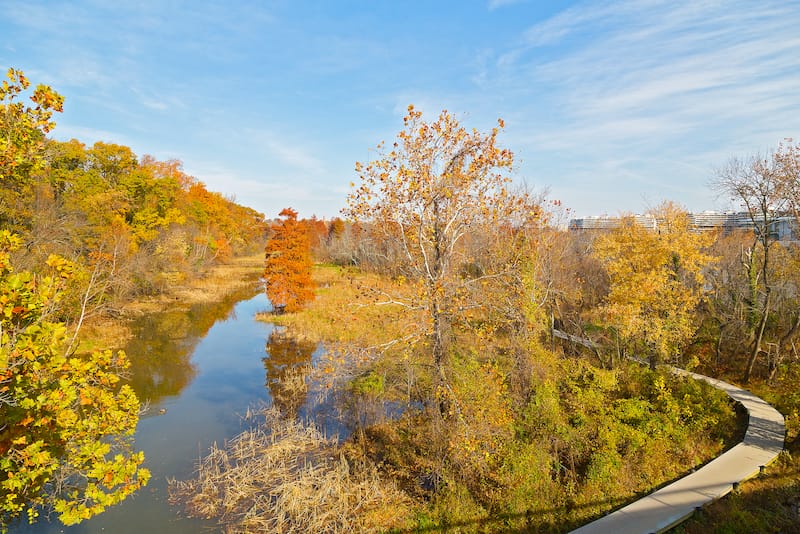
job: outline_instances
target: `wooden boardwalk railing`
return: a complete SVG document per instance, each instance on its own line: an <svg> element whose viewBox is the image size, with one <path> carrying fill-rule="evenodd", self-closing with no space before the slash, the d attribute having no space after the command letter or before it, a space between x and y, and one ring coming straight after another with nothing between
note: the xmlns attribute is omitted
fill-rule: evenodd
<svg viewBox="0 0 800 534"><path fill-rule="evenodd" d="M698 508L729 493L738 483L755 475L778 456L784 447L785 429L783 416L766 402L748 391L716 379L678 369L672 369L676 373L703 380L724 391L743 406L749 415L748 427L743 441L696 471L624 507L573 531L576 534L610 533L615 534L645 534L665 531L687 519Z"/></svg>

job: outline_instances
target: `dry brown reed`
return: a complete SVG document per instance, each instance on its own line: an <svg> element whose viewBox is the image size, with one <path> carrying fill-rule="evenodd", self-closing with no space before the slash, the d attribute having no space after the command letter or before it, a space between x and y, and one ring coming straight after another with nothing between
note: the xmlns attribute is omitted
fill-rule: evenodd
<svg viewBox="0 0 800 534"><path fill-rule="evenodd" d="M295 396L305 396L308 391L308 385L306 381L306 377L312 370L312 365L303 365L289 368L281 379L279 386L282 393L286 395Z"/></svg>
<svg viewBox="0 0 800 534"><path fill-rule="evenodd" d="M315 427L282 417L276 408L268 408L260 411L263 421L252 429L243 432L222 448L215 446L199 464L194 480L170 482L170 502L183 504L189 515L217 519L228 532L273 532L278 533L311 532L341 533L348 532L378 532L394 526L399 526L411 507L411 500L392 483L380 478L374 466L350 463L338 450L335 440L327 439Z"/></svg>
<svg viewBox="0 0 800 534"><path fill-rule="evenodd" d="M302 366L289 367L278 381L270 385L270 389L273 399L273 403L281 412L286 417L295 417L299 409L303 404L306 399L309 390L309 386L306 377L311 373L312 365L300 365Z"/></svg>
<svg viewBox="0 0 800 534"><path fill-rule="evenodd" d="M201 303L216 302L228 295L253 286L263 270L263 255L255 255L232 258L227 262L213 265L197 276L169 286L160 295L139 299L126 305L124 311L128 314L150 313L178 306L188 307L192 304Z"/></svg>

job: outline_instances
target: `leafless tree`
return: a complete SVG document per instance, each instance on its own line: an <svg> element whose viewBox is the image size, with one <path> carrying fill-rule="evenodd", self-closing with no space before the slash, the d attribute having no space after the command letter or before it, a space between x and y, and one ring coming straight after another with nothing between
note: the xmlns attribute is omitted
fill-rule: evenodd
<svg viewBox="0 0 800 534"><path fill-rule="evenodd" d="M770 275L773 246L777 240L775 229L779 217L790 209L785 186L781 178L780 165L774 154L765 157L758 155L745 159L734 158L718 171L712 185L720 195L725 195L740 205L749 217L754 229L751 247L743 252L743 265L750 283L748 299L749 317L746 323L751 344L750 351L742 381L746 383L750 380L757 357L762 351L765 330L773 301L773 285Z"/></svg>

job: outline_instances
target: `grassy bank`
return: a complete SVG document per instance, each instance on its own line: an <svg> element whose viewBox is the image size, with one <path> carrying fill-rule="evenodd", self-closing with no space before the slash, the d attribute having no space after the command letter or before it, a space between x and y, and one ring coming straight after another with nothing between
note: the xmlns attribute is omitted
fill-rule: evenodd
<svg viewBox="0 0 800 534"><path fill-rule="evenodd" d="M318 342L339 343L363 347L381 347L392 340L405 337L417 330L423 319L420 315L414 320L404 306L390 301L389 292L393 296L402 295L411 301L415 287L402 280L391 280L375 274L363 273L356 269L324 264L316 264L312 274L317 287L315 300L310 303L300 312L275 315L268 313L260 314L258 319L287 327L291 335L297 338Z"/></svg>
<svg viewBox="0 0 800 534"><path fill-rule="evenodd" d="M172 308L187 308L194 304L217 301L226 296L249 287L254 287L263 270L263 254L233 258L226 263L213 266L199 276L174 285L167 291L157 296L149 297L126 303L115 317L92 317L83 325L79 336L81 341L79 351L117 349L125 346L132 334L128 324L128 319L142 315Z"/></svg>

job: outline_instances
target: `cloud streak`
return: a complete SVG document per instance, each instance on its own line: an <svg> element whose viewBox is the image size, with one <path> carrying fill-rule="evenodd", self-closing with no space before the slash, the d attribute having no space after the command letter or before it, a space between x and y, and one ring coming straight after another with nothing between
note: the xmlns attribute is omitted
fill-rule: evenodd
<svg viewBox="0 0 800 534"><path fill-rule="evenodd" d="M648 183L648 193L661 196L680 189L707 202L711 193L691 184L676 188L676 182L704 185L709 169L699 170L695 162L727 150L760 149L766 141L774 144L798 130L797 108L800 89L800 34L800 12L796 5L766 2L755 9L748 2L693 2L688 5L658 1L646 2L584 2L530 27L520 34L515 45L499 52L495 66L496 93L519 92L521 87L536 87L540 97L516 112L521 116L541 118L513 134L527 156L541 163L557 154L572 154L583 162L564 165L560 181L565 188L593 187L615 189L625 195L642 194L636 183ZM590 200L583 200L582 211L591 211ZM581 172L579 168L596 167L597 173ZM708 165L723 163L709 159Z"/></svg>

